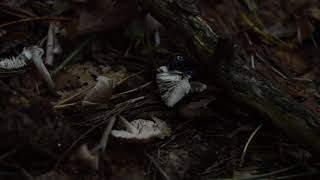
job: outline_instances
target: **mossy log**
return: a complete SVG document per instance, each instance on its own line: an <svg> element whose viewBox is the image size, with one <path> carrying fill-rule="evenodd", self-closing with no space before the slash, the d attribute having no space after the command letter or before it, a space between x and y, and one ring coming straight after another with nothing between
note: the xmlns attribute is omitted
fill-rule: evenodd
<svg viewBox="0 0 320 180"><path fill-rule="evenodd" d="M223 45L229 43L220 43L218 36L200 16L194 15L189 13L185 10L177 5L175 1L169 0L144 0L142 5L157 19L164 25L179 48L191 58L202 71L218 78L222 83L227 93L236 100L246 104L254 108L270 119L274 125L281 129L294 141L304 144L309 150L315 154L320 154L320 141L319 122L316 115L309 111L304 106L297 102L291 97L277 88L271 81L258 72L249 67L242 58L232 51L232 45ZM216 56L217 53L223 55Z"/></svg>

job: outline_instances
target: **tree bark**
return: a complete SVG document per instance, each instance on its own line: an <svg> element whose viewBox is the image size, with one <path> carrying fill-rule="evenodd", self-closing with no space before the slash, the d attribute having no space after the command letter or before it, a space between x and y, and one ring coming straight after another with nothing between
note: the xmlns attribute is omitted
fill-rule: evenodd
<svg viewBox="0 0 320 180"><path fill-rule="evenodd" d="M219 78L228 94L235 99L252 107L268 117L272 123L281 129L293 140L303 144L312 152L316 154L320 154L320 141L319 122L316 115L297 102L291 97L277 88L271 81L258 72L249 67L241 57L232 51L232 45L228 45L228 41L224 42L219 40L217 35L200 16L193 15L176 5L175 1L171 0L144 0L143 5L154 17L164 25L179 48L189 57L194 60L197 65L202 71L213 75L212 72L214 72L214 76ZM221 54L222 51L222 55L218 56L215 54ZM215 58L219 56L220 60Z"/></svg>

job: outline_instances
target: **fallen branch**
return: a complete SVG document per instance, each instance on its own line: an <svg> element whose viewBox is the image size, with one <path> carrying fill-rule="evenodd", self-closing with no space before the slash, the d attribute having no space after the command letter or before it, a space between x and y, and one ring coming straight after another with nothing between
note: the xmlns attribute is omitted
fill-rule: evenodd
<svg viewBox="0 0 320 180"><path fill-rule="evenodd" d="M272 123L281 129L290 137L294 140L303 144L311 150L315 155L320 153L320 142L319 123L317 120L317 116L308 110L302 105L294 100L293 98L281 91L268 79L258 72L249 67L243 59L232 50L233 44L228 41L219 41L216 34L200 16L191 14L177 5L176 1L166 0L145 0L143 4L145 8L149 10L154 17L165 26L178 47L195 62L202 72L206 72L206 76L214 76L219 78L228 95L239 101L252 107L266 116L270 119ZM216 53L221 54L219 57Z"/></svg>

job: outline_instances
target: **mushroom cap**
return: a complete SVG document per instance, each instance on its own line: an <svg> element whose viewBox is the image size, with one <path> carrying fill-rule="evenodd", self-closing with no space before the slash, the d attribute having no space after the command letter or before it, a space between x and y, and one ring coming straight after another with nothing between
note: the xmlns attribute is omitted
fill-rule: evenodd
<svg viewBox="0 0 320 180"><path fill-rule="evenodd" d="M98 104L107 102L111 97L112 96L113 84L113 80L110 78L104 76L100 76L97 78L98 82L96 84L89 92L85 97L83 101L83 105L94 104Z"/></svg>
<svg viewBox="0 0 320 180"><path fill-rule="evenodd" d="M24 48L21 54L27 58L29 61L32 57L32 51L31 53L30 49L26 48Z"/></svg>
<svg viewBox="0 0 320 180"><path fill-rule="evenodd" d="M159 119L156 120L156 122L150 120L140 119L136 119L129 123L132 127L132 128L125 130L113 130L112 129L111 134L113 137L133 142L144 142L153 140L157 138L163 139L165 137L170 135L171 130L167 126L165 122Z"/></svg>
<svg viewBox="0 0 320 180"><path fill-rule="evenodd" d="M177 103L185 96L190 92L191 88L189 81L190 77L191 76L185 75L179 71L169 71L167 72L161 72L157 74L156 79L158 86L159 87L161 96L165 103L168 107L172 107Z"/></svg>

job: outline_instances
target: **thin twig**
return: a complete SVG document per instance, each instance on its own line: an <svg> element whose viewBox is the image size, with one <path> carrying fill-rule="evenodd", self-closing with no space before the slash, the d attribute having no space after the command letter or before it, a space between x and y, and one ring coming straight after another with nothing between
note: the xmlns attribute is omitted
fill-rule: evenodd
<svg viewBox="0 0 320 180"><path fill-rule="evenodd" d="M95 86L93 85L92 85L87 88L74 94L67 98L62 100L55 105L54 107L55 109L59 109L59 108L61 109L66 107L70 107L75 105L79 103L76 103L67 103L71 101L76 98L81 96L82 95L87 92ZM129 79L138 75L142 73L143 71L143 70L136 73L126 77L122 79L118 82L117 82L116 86L118 86ZM113 99L118 97L112 97L114 98L110 98Z"/></svg>
<svg viewBox="0 0 320 180"><path fill-rule="evenodd" d="M286 80L288 80L288 78L282 73L274 67L271 65L273 64L271 64L264 59L256 52L255 54L257 58L258 56L259 61L260 60L271 68L271 70L281 77Z"/></svg>
<svg viewBox="0 0 320 180"><path fill-rule="evenodd" d="M289 80L301 81L311 83L314 81L312 79L304 78L294 77L296 78L292 78Z"/></svg>
<svg viewBox="0 0 320 180"><path fill-rule="evenodd" d="M103 155L105 151L109 136L116 120L117 119L116 116L112 116L110 119L108 124L102 136L100 143L96 146L95 150L99 152L99 179L103 180L104 179L103 162Z"/></svg>
<svg viewBox="0 0 320 180"><path fill-rule="evenodd" d="M313 33L311 39L315 48L318 49L318 45L316 40L315 39Z"/></svg>
<svg viewBox="0 0 320 180"><path fill-rule="evenodd" d="M100 151L100 152L104 152L106 148L109 136L112 129L117 118L114 116L112 116L109 121L108 125L106 127L102 136L99 144L95 147L93 151L95 152Z"/></svg>
<svg viewBox="0 0 320 180"><path fill-rule="evenodd" d="M0 156L0 161L5 159L13 154L14 154L18 151L15 149L12 150L5 153Z"/></svg>
<svg viewBox="0 0 320 180"><path fill-rule="evenodd" d="M0 9L5 13L9 13L7 14L12 15L20 18L24 18L37 17L36 15L26 10L24 10L21 8L17 8L9 6L4 4L0 4L1 8Z"/></svg>
<svg viewBox="0 0 320 180"><path fill-rule="evenodd" d="M249 125L240 126L242 127L237 128L227 135L227 137L231 139L232 138L241 132L246 131L251 131L253 128L251 124L247 124Z"/></svg>
<svg viewBox="0 0 320 180"><path fill-rule="evenodd" d="M21 18L28 18L29 16L24 15L15 13L10 11L11 10L7 10L3 8L0 8L1 12L6 13L6 14Z"/></svg>
<svg viewBox="0 0 320 180"><path fill-rule="evenodd" d="M288 79L286 76L274 67L272 66L270 66L271 70L272 70L281 77L286 80Z"/></svg>
<svg viewBox="0 0 320 180"><path fill-rule="evenodd" d="M255 58L253 54L251 54L251 58L249 59L251 59L251 63L252 69L256 69L255 64Z"/></svg>
<svg viewBox="0 0 320 180"><path fill-rule="evenodd" d="M159 149L160 147L160 149L163 148L174 141L174 140L178 139L176 138L178 137L185 134L191 132L188 130L181 132L177 134L172 135L167 141L160 145Z"/></svg>
<svg viewBox="0 0 320 180"><path fill-rule="evenodd" d="M19 168L20 171L24 178L28 180L34 180L34 179L31 174L27 172L24 168Z"/></svg>
<svg viewBox="0 0 320 180"><path fill-rule="evenodd" d="M254 45L253 44L247 32L244 33L248 41L250 46Z"/></svg>
<svg viewBox="0 0 320 180"><path fill-rule="evenodd" d="M299 164L295 164L286 168L283 168L278 170L263 174L251 176L252 177L237 178L225 179L223 178L218 180L252 180L257 179L262 180L263 178L267 178L266 180L269 178L266 177L275 176L277 174L283 173L287 171L291 170L297 167L298 167Z"/></svg>
<svg viewBox="0 0 320 180"><path fill-rule="evenodd" d="M79 47L78 47L70 54L69 55L59 66L55 69L54 70L52 73L53 76L57 74L57 72L58 72L64 68L66 64L68 64L82 49L95 37L93 36L91 37L90 37L79 45Z"/></svg>
<svg viewBox="0 0 320 180"><path fill-rule="evenodd" d="M86 118L88 119L82 122L81 121L81 125L85 126L86 125L95 124L100 122L103 117L109 116L114 113L111 111L113 110L109 111L108 111L101 114L101 112L99 115L95 115L95 117L93 118ZM130 104L131 105L130 108L133 106L135 106L132 104L136 103L141 100L145 98L146 97L142 96L140 97L131 99L124 102L120 103L115 106L116 108L121 107L127 104ZM128 110L129 108L125 109Z"/></svg>
<svg viewBox="0 0 320 180"><path fill-rule="evenodd" d="M140 71L134 74L128 76L123 79L121 79L118 83L117 81L116 86L118 86L129 79L136 76L140 75L143 71L143 70Z"/></svg>
<svg viewBox="0 0 320 180"><path fill-rule="evenodd" d="M156 166L160 173L163 177L165 180L171 180L171 179L168 175L159 164L151 155L146 152L145 153L145 154L155 166Z"/></svg>
<svg viewBox="0 0 320 180"><path fill-rule="evenodd" d="M135 98L127 100L127 101L117 104L115 107L120 107L124 105L125 104L131 104L141 100L145 99L145 96L141 96L136 98Z"/></svg>
<svg viewBox="0 0 320 180"><path fill-rule="evenodd" d="M210 166L203 171L204 172L199 173L199 175L203 176L209 174L210 174L214 171L221 165L222 165L226 162L232 159L233 158L227 157L229 158L226 158L219 160L215 162Z"/></svg>
<svg viewBox="0 0 320 180"><path fill-rule="evenodd" d="M37 17L27 18L19 20L6 23L0 25L0 29L1 28L12 25L26 22L38 21L43 20L50 20L65 21L69 21L73 20L71 18L61 17L47 16L43 16L45 17Z"/></svg>
<svg viewBox="0 0 320 180"><path fill-rule="evenodd" d="M70 107L77 106L75 105L80 104L76 102L74 103L70 103L59 105L55 105L54 108L57 109L64 109Z"/></svg>
<svg viewBox="0 0 320 180"><path fill-rule="evenodd" d="M80 96L84 94L84 93L89 91L90 89L94 87L94 85L93 85L89 86L89 87L78 92L65 99L62 100L55 105L54 108L58 108L63 105L69 102L75 98Z"/></svg>
<svg viewBox="0 0 320 180"><path fill-rule="evenodd" d="M153 172L153 175L152 180L156 180L157 179L157 175L159 170L156 168L155 169ZM160 156L160 150L158 147L157 152L157 158L155 159L158 163L159 162Z"/></svg>
<svg viewBox="0 0 320 180"><path fill-rule="evenodd" d="M245 156L249 145L251 141L255 135L262 126L264 124L260 124L254 131L250 136L244 148L240 159L240 163L239 166L242 167L243 165Z"/></svg>
<svg viewBox="0 0 320 180"><path fill-rule="evenodd" d="M319 172L302 172L304 173L291 174L293 175L280 176L276 177L277 180L284 179L293 179L299 177L311 176L312 175L319 174Z"/></svg>
<svg viewBox="0 0 320 180"><path fill-rule="evenodd" d="M82 134L78 139L74 141L66 151L62 154L58 160L55 165L55 169L56 168L60 165L61 162L70 152L80 141L81 140L87 136L88 134L92 132L99 127L106 123L110 116L115 116L119 114L125 110L128 106L128 105L137 101L133 101L128 100L128 101L119 104L113 109L112 110L110 114L108 112L108 116L103 119L104 120L100 122L95 125Z"/></svg>
<svg viewBox="0 0 320 180"><path fill-rule="evenodd" d="M138 87L124 92L116 94L111 97L111 99L114 99L130 93L138 91L150 85L151 83L152 85L152 82L148 82Z"/></svg>

